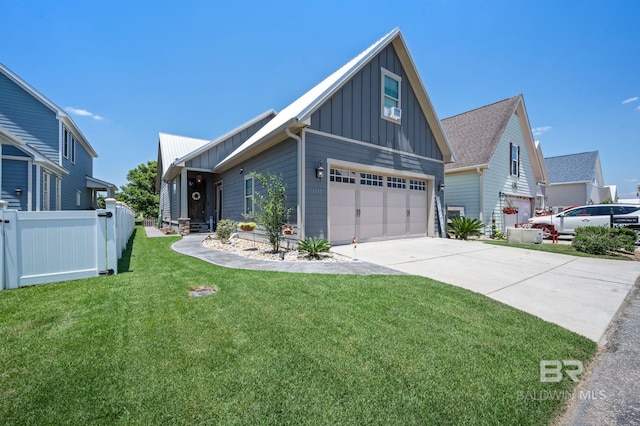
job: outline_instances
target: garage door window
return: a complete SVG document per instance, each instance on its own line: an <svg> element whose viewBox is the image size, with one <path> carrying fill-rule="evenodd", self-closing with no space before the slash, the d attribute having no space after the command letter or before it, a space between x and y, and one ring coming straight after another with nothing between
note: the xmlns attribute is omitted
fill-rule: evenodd
<svg viewBox="0 0 640 426"><path fill-rule="evenodd" d="M387 179L387 187L390 188L406 189L406 179L397 177L388 176Z"/></svg>
<svg viewBox="0 0 640 426"><path fill-rule="evenodd" d="M410 190L422 191L426 191L426 181L410 179Z"/></svg>
<svg viewBox="0 0 640 426"><path fill-rule="evenodd" d="M380 175L365 173L360 173L360 184L362 185L373 186L383 187L383 177L384 176Z"/></svg>
<svg viewBox="0 0 640 426"><path fill-rule="evenodd" d="M330 168L330 181L333 182L343 183L350 184L356 184L356 175L355 171L346 170Z"/></svg>

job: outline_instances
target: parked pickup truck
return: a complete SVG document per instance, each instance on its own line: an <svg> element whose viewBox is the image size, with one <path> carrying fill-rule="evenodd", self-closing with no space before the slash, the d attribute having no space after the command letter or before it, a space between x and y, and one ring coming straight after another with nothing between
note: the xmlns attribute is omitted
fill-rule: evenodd
<svg viewBox="0 0 640 426"><path fill-rule="evenodd" d="M626 204L598 204L570 208L557 214L543 215L533 217L528 220L530 226L534 228L539 228L543 229L543 236L547 239L551 234L551 225L554 225L555 229L559 234L570 235L574 235L576 227L593 226L623 226L635 229L640 231L640 205Z"/></svg>

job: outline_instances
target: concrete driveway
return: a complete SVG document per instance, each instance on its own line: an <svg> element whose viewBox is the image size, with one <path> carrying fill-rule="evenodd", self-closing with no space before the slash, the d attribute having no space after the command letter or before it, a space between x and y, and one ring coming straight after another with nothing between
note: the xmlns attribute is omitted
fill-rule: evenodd
<svg viewBox="0 0 640 426"><path fill-rule="evenodd" d="M380 265L410 274L423 276L477 292L566 328L600 343L611 321L640 274L640 262L585 258L491 245L475 241L465 241L436 238L416 238L376 242L358 243L356 250L356 259ZM349 256L354 256L354 248L350 245L332 247L332 251Z"/></svg>

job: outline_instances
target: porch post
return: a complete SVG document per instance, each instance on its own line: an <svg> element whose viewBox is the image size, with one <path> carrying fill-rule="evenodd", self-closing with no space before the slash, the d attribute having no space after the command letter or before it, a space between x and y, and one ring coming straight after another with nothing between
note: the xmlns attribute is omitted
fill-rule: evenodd
<svg viewBox="0 0 640 426"><path fill-rule="evenodd" d="M180 180L180 213L179 217L185 218L189 217L188 212L188 190L187 171L184 167L181 171Z"/></svg>

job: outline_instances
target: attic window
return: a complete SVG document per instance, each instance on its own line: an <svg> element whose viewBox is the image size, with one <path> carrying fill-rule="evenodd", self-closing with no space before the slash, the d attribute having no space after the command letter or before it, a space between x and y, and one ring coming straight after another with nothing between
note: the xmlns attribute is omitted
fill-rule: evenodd
<svg viewBox="0 0 640 426"><path fill-rule="evenodd" d="M398 123L400 122L401 114L401 77L383 68L381 70L381 95L382 103L381 108L382 118Z"/></svg>
<svg viewBox="0 0 640 426"><path fill-rule="evenodd" d="M515 176L519 176L520 156L520 150L518 146L510 142L510 175Z"/></svg>

